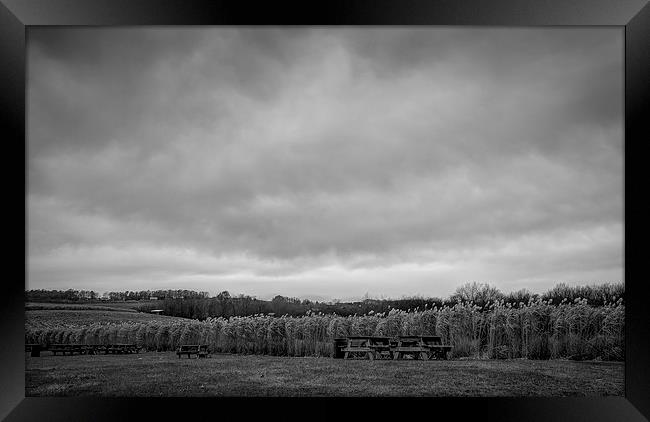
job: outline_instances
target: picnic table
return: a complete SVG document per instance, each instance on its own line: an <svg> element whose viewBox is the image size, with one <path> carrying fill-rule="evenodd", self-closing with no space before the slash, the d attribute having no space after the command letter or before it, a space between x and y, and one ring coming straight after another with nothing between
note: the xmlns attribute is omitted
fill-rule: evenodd
<svg viewBox="0 0 650 422"><path fill-rule="evenodd" d="M388 337L376 336L370 337L370 347L374 350L374 359L391 359L391 339Z"/></svg>
<svg viewBox="0 0 650 422"><path fill-rule="evenodd" d="M399 336L397 339L397 344L391 348L393 355L393 359L399 359L408 356L412 356L414 360L420 358L424 360L428 359L429 348L424 345L421 336Z"/></svg>
<svg viewBox="0 0 650 422"><path fill-rule="evenodd" d="M60 352L60 353L65 356L67 352L69 355L80 354L86 354L87 350L86 345L76 344L60 344L51 344L48 349L55 355Z"/></svg>
<svg viewBox="0 0 650 422"><path fill-rule="evenodd" d="M119 344L112 344L108 345L104 348L105 354L111 353L116 354L122 354L139 353L141 348L134 344L117 343Z"/></svg>
<svg viewBox="0 0 650 422"><path fill-rule="evenodd" d="M100 349L101 351L104 346L102 345L80 345L81 347L81 354L85 354L92 355L96 354Z"/></svg>
<svg viewBox="0 0 650 422"><path fill-rule="evenodd" d="M139 353L142 347L135 344L121 343L114 344L87 345L86 346L86 354L98 354L102 352L105 354L124 354Z"/></svg>
<svg viewBox="0 0 650 422"><path fill-rule="evenodd" d="M33 357L40 357L40 352L43 348L40 344L30 343L26 343L25 348L25 352L30 352L32 358Z"/></svg>
<svg viewBox="0 0 650 422"><path fill-rule="evenodd" d="M355 357L366 357L370 360L373 360L375 356L375 352L372 346L372 336L348 336L347 339L347 345L342 349L344 353L344 359L354 358Z"/></svg>
<svg viewBox="0 0 650 422"><path fill-rule="evenodd" d="M180 345L176 352L180 360L181 355L187 354L188 360L192 354L196 354L198 358L205 358L210 356L210 352L208 346L209 345L201 345L198 344L194 345Z"/></svg>
<svg viewBox="0 0 650 422"><path fill-rule="evenodd" d="M350 336L346 338L334 338L334 350L333 357L346 359L355 358L366 358L370 360L377 359L400 359L408 356L414 359L430 360L431 359L447 359L447 354L452 346L442 344L442 338L439 336L425 335L409 335L407 336L400 336L394 339L389 337L375 336Z"/></svg>
<svg viewBox="0 0 650 422"><path fill-rule="evenodd" d="M423 346L428 348L428 359L447 359L448 353L451 349L451 345L443 345L441 336L422 336L422 340Z"/></svg>
<svg viewBox="0 0 650 422"><path fill-rule="evenodd" d="M336 359L340 359L344 358L344 353L343 349L347 347L348 342L347 338L335 338L334 341L334 352L333 357Z"/></svg>
<svg viewBox="0 0 650 422"><path fill-rule="evenodd" d="M102 352L105 354L121 354L140 353L141 347L134 344L119 343L117 344L93 345L77 344L51 344L48 349L55 355L58 353L65 355L83 354L92 355Z"/></svg>

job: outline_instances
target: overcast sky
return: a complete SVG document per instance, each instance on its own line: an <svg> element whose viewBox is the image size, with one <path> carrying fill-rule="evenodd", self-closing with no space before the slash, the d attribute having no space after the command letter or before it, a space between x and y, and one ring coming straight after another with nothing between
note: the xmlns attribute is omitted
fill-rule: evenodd
<svg viewBox="0 0 650 422"><path fill-rule="evenodd" d="M447 296L460 284L472 281L491 283L506 292L525 288L539 293L560 282L583 284L623 281L623 33L621 28L420 28L147 28L30 28L28 40L28 288L113 290L186 289L250 294L265 299L277 294L309 298L398 297L404 295Z"/></svg>

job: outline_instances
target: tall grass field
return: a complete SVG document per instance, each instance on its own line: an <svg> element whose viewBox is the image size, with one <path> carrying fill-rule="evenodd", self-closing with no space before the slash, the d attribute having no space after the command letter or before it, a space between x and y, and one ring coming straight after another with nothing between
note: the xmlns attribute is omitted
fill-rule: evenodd
<svg viewBox="0 0 650 422"><path fill-rule="evenodd" d="M437 307L404 311L393 309L385 313L347 316L311 314L299 317L260 315L225 318L209 318L203 321L179 319L143 321L78 323L35 320L26 319L26 343L74 343L91 344L114 343L135 343L149 350L165 351L174 349L181 344L201 343L208 344L213 352L291 356L333 356L333 338L355 335L395 336L400 335L440 335L444 343L453 346L450 358L506 359L511 358L549 359L585 356L589 359L624 360L624 305L621 300L601 306L590 306L585 299L565 300L558 304L539 299L514 306L498 301L483 307L470 303L458 303L452 306Z"/></svg>

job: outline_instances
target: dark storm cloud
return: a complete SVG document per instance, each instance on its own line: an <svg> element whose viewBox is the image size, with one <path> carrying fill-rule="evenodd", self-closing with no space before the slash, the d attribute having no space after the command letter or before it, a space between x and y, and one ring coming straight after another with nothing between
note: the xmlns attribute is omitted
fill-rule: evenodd
<svg viewBox="0 0 650 422"><path fill-rule="evenodd" d="M300 291L335 276L364 287L376 278L378 293L390 290L386 267L414 280L412 293L437 293L429 278L458 283L485 274L502 283L568 281L587 276L622 278L622 32L616 29L481 29L477 28L267 29L71 29L35 28L29 34L28 117L29 171L29 236L31 281L46 284L46 278L89 280L95 272L116 284L132 275L144 286L162 279L199 283L193 274L254 286L269 277L276 284L301 276ZM552 246L560 241L572 246L560 254Z"/></svg>

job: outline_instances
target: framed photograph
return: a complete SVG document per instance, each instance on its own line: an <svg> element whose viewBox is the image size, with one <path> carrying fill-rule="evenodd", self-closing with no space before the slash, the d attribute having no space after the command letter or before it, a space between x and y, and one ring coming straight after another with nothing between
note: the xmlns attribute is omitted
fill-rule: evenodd
<svg viewBox="0 0 650 422"><path fill-rule="evenodd" d="M11 207L9 219L24 222L23 242L22 271L12 277L5 299L2 416L9 420L90 420L289 416L294 417L399 419L443 416L471 420L647 420L650 414L649 316L639 260L632 255L645 235L640 149L647 137L649 6L644 1L617 3L511 2L335 2L307 8L285 4L246 6L232 2L1 1L3 124L8 129L12 180L23 174L22 207Z"/></svg>

